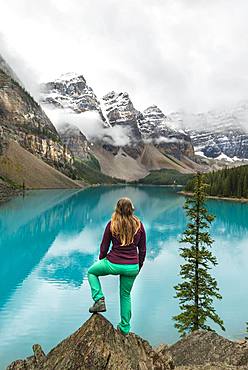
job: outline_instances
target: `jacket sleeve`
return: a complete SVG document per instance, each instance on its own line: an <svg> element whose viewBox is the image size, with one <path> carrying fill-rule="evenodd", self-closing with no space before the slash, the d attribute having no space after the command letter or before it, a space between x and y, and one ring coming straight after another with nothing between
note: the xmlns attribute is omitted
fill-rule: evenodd
<svg viewBox="0 0 248 370"><path fill-rule="evenodd" d="M111 234L110 227L111 221L109 221L105 228L105 230L103 236L102 241L100 245L100 251L99 258L100 260L106 257L106 256L108 252L111 240Z"/></svg>
<svg viewBox="0 0 248 370"><path fill-rule="evenodd" d="M146 233L143 225L141 222L141 235L140 239L138 243L139 257L139 269L141 269L143 265L146 255Z"/></svg>

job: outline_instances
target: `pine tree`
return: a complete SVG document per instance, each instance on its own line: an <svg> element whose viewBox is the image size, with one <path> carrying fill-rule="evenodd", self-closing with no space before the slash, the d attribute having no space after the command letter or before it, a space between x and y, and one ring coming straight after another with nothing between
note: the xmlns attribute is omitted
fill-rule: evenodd
<svg viewBox="0 0 248 370"><path fill-rule="evenodd" d="M243 181L243 197L247 198L248 196L248 176L245 174Z"/></svg>
<svg viewBox="0 0 248 370"><path fill-rule="evenodd" d="M189 332L200 329L209 330L213 331L210 326L206 324L206 319L211 319L220 326L222 330L225 330L223 322L217 314L213 306L213 298L222 299L215 279L210 275L209 270L211 269L210 265L217 265L217 259L209 249L213 242L208 230L212 221L214 220L214 216L209 214L205 206L205 190L207 185L204 182L202 174L198 173L194 180L194 191L193 198L189 197L185 202L184 208L189 219L186 230L184 232L180 242L189 244L190 246L180 247L180 255L186 262L181 266L180 275L184 281L173 287L176 291L175 298L179 298L179 305L182 312L178 315L172 317L176 321L175 325L182 337Z"/></svg>

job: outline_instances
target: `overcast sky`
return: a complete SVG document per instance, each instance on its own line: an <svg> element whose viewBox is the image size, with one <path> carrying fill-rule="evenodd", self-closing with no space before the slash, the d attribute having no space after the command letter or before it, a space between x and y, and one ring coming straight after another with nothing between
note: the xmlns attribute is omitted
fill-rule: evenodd
<svg viewBox="0 0 248 370"><path fill-rule="evenodd" d="M234 103L248 98L248 0L94 0L0 0L1 52L27 86L34 91L36 82L52 79L62 73L75 71L83 74L99 97L112 90L128 92L137 109L142 110L152 104L156 104L167 113L180 109L197 112Z"/></svg>

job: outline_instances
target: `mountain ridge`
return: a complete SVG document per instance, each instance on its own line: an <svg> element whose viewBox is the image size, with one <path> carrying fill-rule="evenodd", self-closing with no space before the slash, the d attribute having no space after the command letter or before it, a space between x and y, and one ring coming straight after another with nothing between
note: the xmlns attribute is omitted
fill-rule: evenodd
<svg viewBox="0 0 248 370"><path fill-rule="evenodd" d="M166 127L165 119L163 114L163 125L164 131L150 136L148 140L141 128L144 118L143 113L137 110L134 106L130 98L128 93L124 92L117 93L113 91L103 96L105 97L97 100L100 102L101 112L105 119L101 138L87 138L87 132L84 132L83 125L77 133L78 139L73 132L70 139L67 135L66 141L75 156L83 157L80 154L80 136L86 136L85 145L89 148L88 155L90 151L99 161L102 172L110 176L115 176L128 181L137 179L145 176L152 170L163 168L172 168L169 162L173 163L173 167L182 172L186 172L190 173L195 172L194 166L189 166L182 161L182 163L171 162L166 155L169 154L176 157L179 162L181 158L188 157L194 161L194 151L188 135L181 130L178 132ZM85 98L84 92L87 87L85 80L83 85L80 85L81 76L70 78L70 75L68 80L59 79L62 92L68 91L67 86L68 82L72 91L77 90L77 95L74 102L74 94L70 95L66 101L66 105L60 104L60 110L72 109L80 95L80 89ZM56 103L61 94L58 90L58 97L53 97L55 103L46 98L45 90L48 97L56 91L50 88L51 82L44 86L42 84L41 103L56 109ZM153 145L154 150L149 150L151 158L148 160L144 160L146 151ZM119 135L122 139L123 145L116 143L115 139L115 135ZM84 111L91 111L89 104L86 102L84 106ZM164 139L160 142L156 141L164 134ZM67 120L66 125L70 124L70 117L66 117ZM72 105L68 108L68 100ZM73 144L78 143L78 148ZM155 158L151 157L155 154ZM195 164L197 168L200 166Z"/></svg>

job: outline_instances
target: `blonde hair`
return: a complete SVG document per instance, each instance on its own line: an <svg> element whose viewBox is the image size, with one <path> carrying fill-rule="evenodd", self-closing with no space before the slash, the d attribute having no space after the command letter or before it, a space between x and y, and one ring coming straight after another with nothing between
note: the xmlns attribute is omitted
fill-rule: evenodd
<svg viewBox="0 0 248 370"><path fill-rule="evenodd" d="M134 236L139 229L141 225L141 223L137 216L133 215L134 207L130 199L128 198L120 198L117 203L115 210L112 215L110 228L112 235L119 238L121 242L121 246L128 245L132 243L134 239Z"/></svg>

